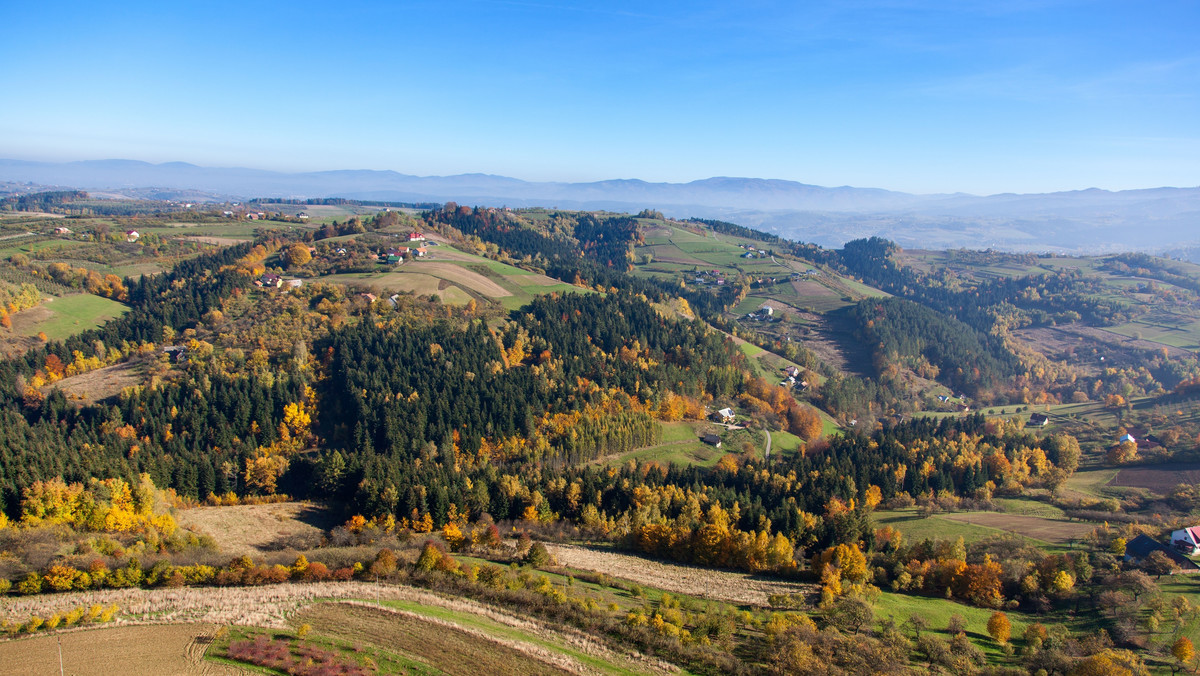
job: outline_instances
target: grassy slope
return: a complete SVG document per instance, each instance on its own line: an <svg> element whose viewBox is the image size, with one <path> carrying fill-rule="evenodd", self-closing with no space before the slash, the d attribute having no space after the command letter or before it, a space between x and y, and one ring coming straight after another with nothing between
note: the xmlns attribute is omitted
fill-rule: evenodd
<svg viewBox="0 0 1200 676"><path fill-rule="evenodd" d="M1005 531L977 524L972 524L941 518L935 515L923 519L919 517L915 508L908 508L896 510L883 510L875 512L874 519L877 526L890 526L902 532L909 543L928 539L955 539L961 536L967 544L999 535L1004 535ZM1027 538L1033 544L1048 547L1048 543Z"/></svg>
<svg viewBox="0 0 1200 676"><path fill-rule="evenodd" d="M118 302L90 294L83 293L59 297L38 307L50 311L50 316L42 320L22 327L22 334L32 337L43 330L51 340L60 340L83 331L98 327L109 319L119 316L129 310L126 306Z"/></svg>

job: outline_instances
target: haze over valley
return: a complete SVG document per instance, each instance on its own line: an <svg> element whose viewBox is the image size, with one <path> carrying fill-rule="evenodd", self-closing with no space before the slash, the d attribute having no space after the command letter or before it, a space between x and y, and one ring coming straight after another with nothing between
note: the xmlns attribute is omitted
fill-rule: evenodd
<svg viewBox="0 0 1200 676"><path fill-rule="evenodd" d="M1200 187L1162 188L1110 192L1096 189L1040 194L1002 194L983 196L952 194L919 195L869 188L825 187L780 180L720 177L683 183L654 183L633 179L577 183L532 182L499 176L477 174L425 177L386 171L341 170L292 174L240 168L210 168L181 163L154 164L124 160L48 163L0 160L0 181L72 188L126 197L148 196L197 201L233 201L267 197L300 199L330 197L370 201L437 203L449 201L480 206L553 206L565 209L636 212L651 207L678 218L719 218L787 237L834 248L859 237L880 236L910 248L993 248L998 250L1089 254L1132 250L1159 253L1200 248Z"/></svg>

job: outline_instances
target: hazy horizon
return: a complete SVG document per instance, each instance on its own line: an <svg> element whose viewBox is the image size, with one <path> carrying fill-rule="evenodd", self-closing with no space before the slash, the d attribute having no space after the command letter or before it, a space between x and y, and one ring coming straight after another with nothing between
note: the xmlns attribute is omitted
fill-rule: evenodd
<svg viewBox="0 0 1200 676"><path fill-rule="evenodd" d="M675 184L715 176L765 177L825 186L868 186L912 193L1040 193L1093 187L1116 190L1200 184L1200 50L1195 47L1200 5L1180 0L1136 7L1118 2L929 3L916 0L810 4L661 3L652 7L626 2L604 5L476 0L464 3L309 3L278 8L242 3L183 5L135 2L116 8L85 3L56 6L10 3L0 9L7 31L0 58L19 67L4 69L0 81L14 102L0 110L0 156L45 161L131 157L155 163L181 161L209 167L254 167L291 173L346 167L432 176L483 173L540 181L585 182L624 177Z"/></svg>
<svg viewBox="0 0 1200 676"><path fill-rule="evenodd" d="M105 157L55 160L51 159L7 156L0 157L0 161L14 161L53 164L67 164L121 162L145 163L153 166L188 165L207 170L248 170L290 175L367 171L386 172L418 178L450 178L464 176L483 176L521 181L529 183L552 183L575 184L598 183L618 181L639 181L652 184L680 185L717 179L725 179L755 181L783 181L824 188L876 189L922 196L962 194L977 197L988 197L1009 194L1032 195L1097 190L1112 192L1151 190L1160 188L1183 189L1200 187L1200 183L1193 185L1150 185L1116 188L1094 185L1065 188L1059 190L1035 192L996 191L974 192L963 190L952 190L933 192L911 192L877 185L855 184L830 185L803 180L770 176L737 176L729 174L701 176L679 180L653 181L637 176L612 176L580 181L531 179L527 177L468 170L443 174L423 174L396 168L330 167L292 171L275 169L265 166L203 164L181 160L171 160L159 162L129 157Z"/></svg>

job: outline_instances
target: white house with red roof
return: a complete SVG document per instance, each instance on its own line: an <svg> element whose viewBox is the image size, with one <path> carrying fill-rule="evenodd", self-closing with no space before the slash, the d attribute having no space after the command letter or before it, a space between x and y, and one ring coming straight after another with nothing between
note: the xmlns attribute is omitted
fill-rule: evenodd
<svg viewBox="0 0 1200 676"><path fill-rule="evenodd" d="M1171 533L1171 543L1176 549L1189 556L1200 553L1200 526L1184 528Z"/></svg>
<svg viewBox="0 0 1200 676"><path fill-rule="evenodd" d="M425 236L419 232L414 232L409 235L409 241L412 242L422 241L425 240Z"/></svg>

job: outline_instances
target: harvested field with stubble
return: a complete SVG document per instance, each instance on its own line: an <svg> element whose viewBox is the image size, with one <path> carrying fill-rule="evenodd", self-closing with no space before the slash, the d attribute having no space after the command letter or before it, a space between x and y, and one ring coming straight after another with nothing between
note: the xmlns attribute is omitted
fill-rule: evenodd
<svg viewBox="0 0 1200 676"><path fill-rule="evenodd" d="M511 296L511 292L481 274L452 263L433 262L416 260L405 265L403 271L423 273L459 284L489 297L497 298Z"/></svg>
<svg viewBox="0 0 1200 676"><path fill-rule="evenodd" d="M634 555L571 545L555 545L547 543L546 547L559 564L574 568L594 571L676 593L745 605L767 606L769 594L816 594L817 586L736 572L716 570L653 560Z"/></svg>
<svg viewBox="0 0 1200 676"><path fill-rule="evenodd" d="M969 512L961 513L941 514L940 518L1006 531L1030 538L1056 544L1065 544L1081 538L1094 529L1098 524L1089 522L992 512Z"/></svg>
<svg viewBox="0 0 1200 676"><path fill-rule="evenodd" d="M171 676L227 676L256 673L233 666L205 661L204 655L218 627L211 624L172 624L152 626L124 626L105 628L92 628L0 642L0 676L22 676L59 673L58 641L61 636L63 673L80 675Z"/></svg>
<svg viewBox="0 0 1200 676"><path fill-rule="evenodd" d="M212 536L218 542L221 552L233 555L251 554L284 549L303 542L312 541L319 543L325 531L335 525L332 515L320 506L301 502L271 503L273 504L202 507L178 510L176 517L180 525L195 532Z"/></svg>
<svg viewBox="0 0 1200 676"><path fill-rule="evenodd" d="M1180 484L1195 484L1200 483L1200 463L1173 463L1151 466L1122 468L1108 485L1138 488L1145 488L1161 495L1168 495L1174 487Z"/></svg>
<svg viewBox="0 0 1200 676"><path fill-rule="evenodd" d="M124 388L139 385L147 380L148 366L145 362L130 361L98 369L60 380L46 389L58 388L69 398L82 404L90 405L104 399L118 395Z"/></svg>

